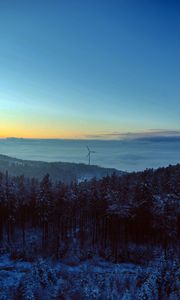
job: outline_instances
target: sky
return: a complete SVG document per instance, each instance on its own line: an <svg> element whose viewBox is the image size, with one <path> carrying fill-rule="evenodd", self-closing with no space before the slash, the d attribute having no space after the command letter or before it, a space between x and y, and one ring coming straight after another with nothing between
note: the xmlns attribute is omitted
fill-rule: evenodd
<svg viewBox="0 0 180 300"><path fill-rule="evenodd" d="M179 1L153 0L93 0L89 1L79 0L34 0L28 1L0 0L0 137L53 138L70 138L117 139L125 136L174 135L180 135L180 6Z"/></svg>

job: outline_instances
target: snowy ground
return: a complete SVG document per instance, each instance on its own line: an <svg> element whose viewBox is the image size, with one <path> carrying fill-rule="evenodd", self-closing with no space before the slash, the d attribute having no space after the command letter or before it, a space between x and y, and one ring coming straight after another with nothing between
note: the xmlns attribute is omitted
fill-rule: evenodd
<svg viewBox="0 0 180 300"><path fill-rule="evenodd" d="M40 299L44 300L49 299L75 299L73 300L90 299L114 300L123 299L169 299L173 300L180 299L180 292L179 288L180 280L180 274L177 261L172 264L174 264L173 271L168 268L168 263L163 259L160 261L151 263L147 267L128 263L114 264L98 257L73 265L71 263L55 262L48 260L38 259L33 263L21 261L12 261L8 255L4 255L0 257L0 300L23 299L31 300Z"/></svg>
<svg viewBox="0 0 180 300"><path fill-rule="evenodd" d="M71 265L71 262L66 264L58 262L59 263L51 262L47 262L41 259L34 263L32 263L21 261L12 261L8 255L4 255L0 257L0 299L11 299L8 297L15 297L16 291L25 278L29 276L33 271L34 268L38 268L44 272L41 275L45 276L46 272L53 272L52 277L55 276L61 281L61 286L65 292L67 288L66 284L73 286L74 284L74 288L78 290L80 286L84 288L86 296L91 298L91 295L95 299L99 292L96 286L97 280L102 281L101 284L105 284L105 279L111 275L117 275L122 277L127 280L128 277L131 276L131 278L136 277L139 271L139 267L135 265L131 264L125 264L117 265L98 258L90 261L86 261L74 266ZM53 281L47 279L47 283L42 284L46 290L46 285L50 287L53 286ZM46 281L45 277L40 280L41 282ZM38 275L37 273L37 281L40 279ZM92 282L93 276L96 282ZM47 296L44 296L48 298L48 291L46 291ZM32 299L27 296L27 299ZM68 283L65 282L67 279Z"/></svg>

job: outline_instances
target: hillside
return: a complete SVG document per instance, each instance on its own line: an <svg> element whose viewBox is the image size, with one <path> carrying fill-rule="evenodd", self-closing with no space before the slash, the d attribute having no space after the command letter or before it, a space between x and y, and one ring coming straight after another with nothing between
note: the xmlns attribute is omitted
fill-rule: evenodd
<svg viewBox="0 0 180 300"><path fill-rule="evenodd" d="M38 161L24 160L18 159L3 155L0 155L0 172L4 172L8 171L10 175L16 176L21 175L28 177L34 177L38 179L43 179L44 174L48 173L53 181L60 181L68 183L74 180L82 181L86 179L88 180L94 177L98 179L111 174L115 173L118 175L122 175L124 172L111 168L104 168L94 165L88 165L80 163L56 162L48 162Z"/></svg>
<svg viewBox="0 0 180 300"><path fill-rule="evenodd" d="M71 238L78 235L82 245L88 243L93 247L98 246L102 251L105 258L110 256L113 261L118 261L122 259L127 259L127 250L131 243L153 245L160 245L165 248L169 245L176 244L180 236L180 163L175 166L171 166L164 168L160 168L156 170L148 169L141 172L124 174L124 176L119 176L115 174L96 180L95 179L67 185L63 183L58 184L52 181L48 174L45 173L42 180L31 180L27 177L21 176L9 176L0 172L0 220L2 220L0 227L0 236L6 235L11 224L15 230L15 220L18 230L18 226L22 227L23 239L25 241L24 230L33 227L35 220L42 233L42 244L45 249L52 242L48 233L53 228L52 237L63 240L67 238L72 242ZM11 235L13 236L13 232L8 232L9 240ZM46 239L47 245L43 245ZM60 242L54 240L55 244ZM47 228L43 226L47 224Z"/></svg>
<svg viewBox="0 0 180 300"><path fill-rule="evenodd" d="M0 175L0 299L14 300L19 299L25 300L30 299L49 300L53 299L114 300L139 300L143 299L152 300L159 299L176 300L180 299L180 262L179 257L180 247L180 164L155 170L151 169L135 173L129 173L123 176L112 175L98 180L94 179L76 184L53 183L47 174L41 181L28 179L22 176L12 177L2 173Z"/></svg>

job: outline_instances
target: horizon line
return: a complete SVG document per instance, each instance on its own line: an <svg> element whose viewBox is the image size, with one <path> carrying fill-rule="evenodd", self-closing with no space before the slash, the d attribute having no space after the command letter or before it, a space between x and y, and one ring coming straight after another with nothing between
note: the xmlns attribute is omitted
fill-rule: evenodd
<svg viewBox="0 0 180 300"><path fill-rule="evenodd" d="M164 139L175 138L179 139L180 137L180 132L172 134L154 134L150 133L144 134L136 133L130 134L132 133L122 134L109 134L95 135L91 135L84 137L60 138L62 137L20 137L0 137L0 140L52 140L77 141L103 141L122 141L133 140L152 139Z"/></svg>

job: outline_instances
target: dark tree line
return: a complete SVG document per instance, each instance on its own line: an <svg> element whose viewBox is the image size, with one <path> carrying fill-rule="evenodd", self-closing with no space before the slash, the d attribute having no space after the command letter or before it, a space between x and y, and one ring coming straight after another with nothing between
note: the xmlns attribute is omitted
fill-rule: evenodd
<svg viewBox="0 0 180 300"><path fill-rule="evenodd" d="M119 177L114 174L99 180L94 179L90 181L78 183L72 182L69 186L59 181L58 183L52 182L48 174L40 181L19 176L15 177L9 176L7 171L5 174L0 173L0 239L2 243L5 239L11 247L17 240L21 241L23 247L27 247L27 233L31 229L37 229L41 234L41 251L55 255L58 259L61 255L61 246L70 247L72 240L77 240L82 248L87 247L91 247L98 250L104 256L106 251L116 262L119 258L119 254L121 250L127 251L129 243L142 244L160 244L164 247L178 243L178 239L180 235L180 165L166 167L155 170L149 169L142 172L132 173Z"/></svg>

